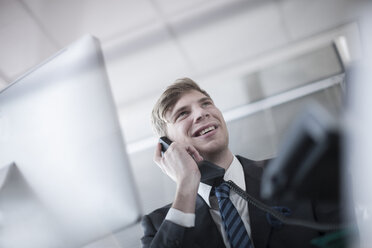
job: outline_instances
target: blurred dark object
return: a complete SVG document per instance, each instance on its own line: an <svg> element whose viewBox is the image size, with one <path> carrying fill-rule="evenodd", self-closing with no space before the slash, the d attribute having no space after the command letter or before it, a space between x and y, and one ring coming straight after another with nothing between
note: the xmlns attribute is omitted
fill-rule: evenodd
<svg viewBox="0 0 372 248"><path fill-rule="evenodd" d="M263 198L271 198L302 199L307 198L330 202L338 202L340 197L340 135L339 128L335 120L322 108L318 105L314 103L301 114L295 121L289 130L282 143L277 157L270 162L264 172L261 188L261 194Z"/></svg>
<svg viewBox="0 0 372 248"><path fill-rule="evenodd" d="M352 228L346 228L348 229L344 229L327 234L311 240L311 244L315 247L324 248L346 248L351 247L350 244L350 240L354 239L354 237L359 234L356 234L357 230Z"/></svg>

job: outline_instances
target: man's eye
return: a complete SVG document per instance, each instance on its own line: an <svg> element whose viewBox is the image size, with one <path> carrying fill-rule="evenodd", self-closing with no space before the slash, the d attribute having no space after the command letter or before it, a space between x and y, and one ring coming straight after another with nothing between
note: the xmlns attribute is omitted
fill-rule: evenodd
<svg viewBox="0 0 372 248"><path fill-rule="evenodd" d="M187 111L182 111L184 112L181 112L178 114L176 119L179 119L187 115Z"/></svg>
<svg viewBox="0 0 372 248"><path fill-rule="evenodd" d="M212 102L208 101L204 102L203 101L202 106L207 106L212 104Z"/></svg>

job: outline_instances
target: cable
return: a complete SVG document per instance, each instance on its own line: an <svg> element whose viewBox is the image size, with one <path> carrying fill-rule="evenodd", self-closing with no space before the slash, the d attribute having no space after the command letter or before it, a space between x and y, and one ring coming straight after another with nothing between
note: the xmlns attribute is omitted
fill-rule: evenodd
<svg viewBox="0 0 372 248"><path fill-rule="evenodd" d="M338 230L345 227L337 224L315 223L317 222L289 218L283 215L275 210L271 207L263 203L251 196L230 180L226 182L230 188L249 203L257 208L266 212L273 216L283 223L285 224L304 227L321 231L331 231Z"/></svg>

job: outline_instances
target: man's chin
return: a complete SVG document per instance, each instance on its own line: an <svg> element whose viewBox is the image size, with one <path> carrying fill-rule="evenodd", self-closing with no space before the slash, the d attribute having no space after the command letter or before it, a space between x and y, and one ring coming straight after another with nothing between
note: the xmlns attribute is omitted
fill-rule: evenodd
<svg viewBox="0 0 372 248"><path fill-rule="evenodd" d="M219 154L223 152L226 148L225 146L221 147L222 146L218 146L214 147L213 146L209 147L204 147L201 149L197 149L202 157L207 160L208 157L214 157Z"/></svg>

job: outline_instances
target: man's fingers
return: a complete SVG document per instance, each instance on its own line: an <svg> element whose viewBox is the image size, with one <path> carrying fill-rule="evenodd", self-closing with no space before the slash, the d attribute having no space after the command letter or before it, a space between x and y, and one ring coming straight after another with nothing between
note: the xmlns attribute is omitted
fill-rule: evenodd
<svg viewBox="0 0 372 248"><path fill-rule="evenodd" d="M162 171L163 173L167 174L165 168L164 169L161 159L162 161L162 157L161 150L162 148L160 143L158 143L156 149L155 147L154 157L154 161Z"/></svg>
<svg viewBox="0 0 372 248"><path fill-rule="evenodd" d="M162 157L161 151L161 147L162 148L160 143L157 143L157 146L155 150L154 157L154 161L158 164L159 164Z"/></svg>
<svg viewBox="0 0 372 248"><path fill-rule="evenodd" d="M192 146L188 146L187 149L188 153L197 161L195 162L199 162L203 160L203 158L196 149Z"/></svg>

